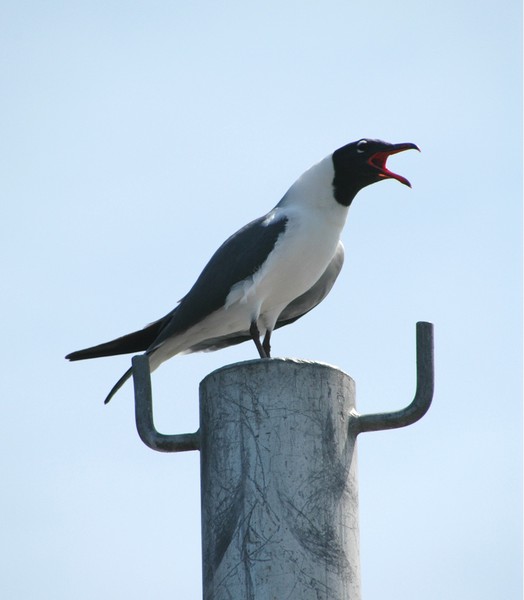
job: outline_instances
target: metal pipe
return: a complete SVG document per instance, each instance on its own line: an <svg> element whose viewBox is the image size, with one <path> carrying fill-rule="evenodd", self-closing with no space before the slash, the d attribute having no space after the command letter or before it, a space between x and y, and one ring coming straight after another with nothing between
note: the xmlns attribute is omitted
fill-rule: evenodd
<svg viewBox="0 0 524 600"><path fill-rule="evenodd" d="M351 433L347 423L354 408L354 382L349 376L328 365L293 360L273 359L250 361L228 366L211 373L201 382L201 485L204 600L360 600L360 584L358 513L355 437Z"/></svg>
<svg viewBox="0 0 524 600"><path fill-rule="evenodd" d="M373 414L360 415L356 412L353 416L353 421L351 426L355 428L356 434L363 432L383 430L403 427L413 424L424 416L430 407L434 392L434 347L433 324L428 322L417 322L416 327L416 348L417 380L416 392L413 401L403 409L396 411Z"/></svg>
<svg viewBox="0 0 524 600"><path fill-rule="evenodd" d="M203 578L204 600L360 600L360 579L356 440L359 433L407 426L422 418L429 408L433 397L434 379L433 325L421 321L417 326L417 387L414 400L403 410L362 416L355 409L354 381L338 369L324 364L282 359L254 360L227 366L208 375L200 384L200 429L193 434L165 435L156 431L153 420L149 362L146 356L133 357L136 425L141 440L153 450L172 452L201 449Z"/></svg>
<svg viewBox="0 0 524 600"><path fill-rule="evenodd" d="M135 396L135 418L137 430L141 440L149 447L154 450L164 452L175 452L195 450L199 450L199 431L192 433L169 435L159 433L155 427L153 417L151 380L148 356L144 355L137 355L132 358L133 376Z"/></svg>

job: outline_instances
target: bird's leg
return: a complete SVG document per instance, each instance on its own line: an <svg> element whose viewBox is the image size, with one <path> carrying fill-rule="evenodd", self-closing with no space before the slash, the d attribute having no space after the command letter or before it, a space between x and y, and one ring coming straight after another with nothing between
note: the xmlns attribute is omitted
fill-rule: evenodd
<svg viewBox="0 0 524 600"><path fill-rule="evenodd" d="M271 347L270 345L271 331L267 330L265 335L264 338L262 346L266 354L266 358L270 358Z"/></svg>
<svg viewBox="0 0 524 600"><path fill-rule="evenodd" d="M260 356L260 358L269 358L265 350L260 341L260 333L256 321L252 321L249 332L256 346Z"/></svg>

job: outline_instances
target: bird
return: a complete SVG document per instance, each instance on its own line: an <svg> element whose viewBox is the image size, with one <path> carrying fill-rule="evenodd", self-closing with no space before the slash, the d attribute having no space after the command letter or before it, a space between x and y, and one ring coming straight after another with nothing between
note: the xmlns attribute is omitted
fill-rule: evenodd
<svg viewBox="0 0 524 600"><path fill-rule="evenodd" d="M411 149L420 150L415 143L390 143L375 139L363 138L339 148L303 173L268 213L250 222L228 238L213 255L189 291L171 312L141 329L107 342L68 354L65 358L72 361L132 353L143 352L148 356L151 371L173 356L202 351L214 351L249 340L253 341L261 359L271 358L271 336L274 330L293 323L318 305L332 289L344 263L344 248L340 239L350 205L360 190L382 180L393 179L409 187L410 183L406 178L389 170L386 165L389 156ZM105 400L106 405L132 374L130 367L111 389Z"/></svg>

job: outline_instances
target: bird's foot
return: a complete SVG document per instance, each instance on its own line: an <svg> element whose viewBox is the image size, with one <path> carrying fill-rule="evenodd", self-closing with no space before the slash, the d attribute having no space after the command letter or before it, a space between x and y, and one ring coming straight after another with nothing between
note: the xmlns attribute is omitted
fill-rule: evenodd
<svg viewBox="0 0 524 600"><path fill-rule="evenodd" d="M256 321L252 321L249 332L256 346L260 356L260 358L269 358L268 354L263 346L260 341L260 333Z"/></svg>

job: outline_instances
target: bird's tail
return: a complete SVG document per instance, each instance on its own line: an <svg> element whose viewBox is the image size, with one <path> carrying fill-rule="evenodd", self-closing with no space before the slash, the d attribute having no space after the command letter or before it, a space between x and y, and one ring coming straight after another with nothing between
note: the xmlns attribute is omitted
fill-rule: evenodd
<svg viewBox="0 0 524 600"><path fill-rule="evenodd" d="M132 367L126 371L123 375L116 383L110 391L105 400L104 399L104 404L107 404L117 392L132 375Z"/></svg>

